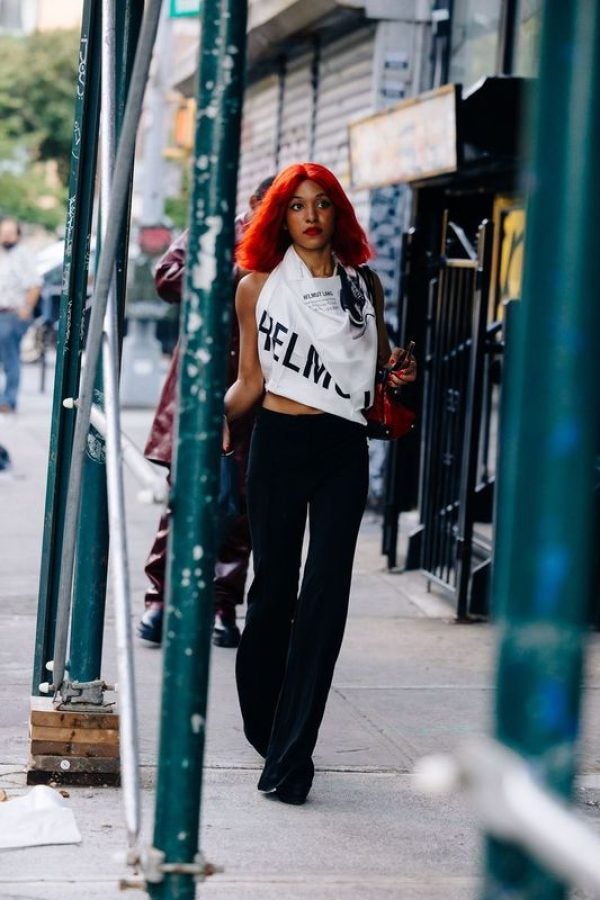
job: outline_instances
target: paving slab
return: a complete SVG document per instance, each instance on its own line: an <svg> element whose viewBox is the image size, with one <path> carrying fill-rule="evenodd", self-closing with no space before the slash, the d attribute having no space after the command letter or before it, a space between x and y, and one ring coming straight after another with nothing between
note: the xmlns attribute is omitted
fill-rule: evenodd
<svg viewBox="0 0 600 900"><path fill-rule="evenodd" d="M199 887L197 896L225 900L468 900L477 896L482 841L472 812L461 798L428 799L414 791L414 761L427 752L452 749L466 736L486 733L493 708L493 679L497 635L491 625L455 625L451 603L431 590L420 573L389 574L379 553L380 521L368 513L359 540L347 631L315 756L317 772L309 803L298 809L264 797L255 789L261 761L244 739L234 684L234 652L217 647L212 651L201 844L205 856L226 870ZM0 438L14 458L14 473L0 478L0 526L3 536L0 578L0 785L11 797L26 792L24 768L28 747L27 727L43 520L51 390L40 396L36 371L26 368L21 412L14 418L0 416ZM0 900L115 900L123 897L117 882L128 873L118 857L126 843L121 791L110 788L68 788L70 801L83 837L81 846L28 848L0 854ZM140 728L143 826L142 844L151 843L163 653L135 644L135 662ZM594 828L600 830L600 635L590 635L580 757L584 778L578 796L579 809ZM132 594L132 625L140 616L145 585L143 565L161 510L138 503L138 486L126 475ZM103 676L109 681L116 679L112 601L108 599ZM150 423L151 411L127 410L124 415L125 430L142 446Z"/></svg>
<svg viewBox="0 0 600 900"><path fill-rule="evenodd" d="M318 773L312 797L303 808L288 807L257 792L255 773L208 770L205 777L203 820L203 851L207 859L225 867L225 874L215 876L200 894L229 897L236 886L239 897L258 896L261 889L279 890L279 897L302 898L309 888L313 898L333 896L342 887L346 897L377 895L376 891L384 887L390 896L403 897L402 884L420 885L430 879L440 885L445 877L464 879L466 871L474 878L479 860L478 840L470 820L470 812L459 799L444 803L442 808L414 793L411 777L383 774ZM40 848L10 851L2 856L0 891L18 896L58 898L69 882L84 885L88 897L90 890L104 890L104 897L111 897L124 868L114 856L125 848L125 833L116 813L114 792L69 788L70 802L83 837L81 846ZM151 793L145 792L145 814L151 804Z"/></svg>

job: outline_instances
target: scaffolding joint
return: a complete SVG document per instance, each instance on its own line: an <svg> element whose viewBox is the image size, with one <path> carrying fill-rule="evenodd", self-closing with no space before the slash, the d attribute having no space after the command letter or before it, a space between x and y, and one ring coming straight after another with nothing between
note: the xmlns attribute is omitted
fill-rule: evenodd
<svg viewBox="0 0 600 900"><path fill-rule="evenodd" d="M143 873L147 884L157 884L162 882L166 875L186 875L193 876L196 882L203 882L206 878L218 873L222 873L224 868L206 861L201 851L195 855L193 862L188 863L182 862L176 862L170 863L166 862L166 853L154 847L150 847L145 850L141 861Z"/></svg>

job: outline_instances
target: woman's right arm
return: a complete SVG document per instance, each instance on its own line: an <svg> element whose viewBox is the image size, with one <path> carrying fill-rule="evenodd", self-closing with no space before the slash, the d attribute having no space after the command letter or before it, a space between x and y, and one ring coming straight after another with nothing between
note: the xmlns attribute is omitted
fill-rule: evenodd
<svg viewBox="0 0 600 900"><path fill-rule="evenodd" d="M243 277L238 284L235 299L235 308L240 330L240 348L237 380L228 389L225 396L225 413L228 420L234 420L250 410L262 396L264 389L264 381L258 354L258 335L256 321L256 306L261 289L267 277L266 274L253 272Z"/></svg>

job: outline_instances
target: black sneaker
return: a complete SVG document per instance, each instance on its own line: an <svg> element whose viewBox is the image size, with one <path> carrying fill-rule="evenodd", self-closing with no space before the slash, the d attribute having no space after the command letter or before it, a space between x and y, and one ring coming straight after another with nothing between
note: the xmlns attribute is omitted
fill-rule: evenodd
<svg viewBox="0 0 600 900"><path fill-rule="evenodd" d="M217 613L215 619L215 624L213 634L213 645L226 648L237 648L240 642L241 634L234 620L233 621L224 619L221 615Z"/></svg>
<svg viewBox="0 0 600 900"><path fill-rule="evenodd" d="M151 646L160 646L162 641L162 631L164 611L162 607L154 607L147 608L138 626L138 635L143 642Z"/></svg>

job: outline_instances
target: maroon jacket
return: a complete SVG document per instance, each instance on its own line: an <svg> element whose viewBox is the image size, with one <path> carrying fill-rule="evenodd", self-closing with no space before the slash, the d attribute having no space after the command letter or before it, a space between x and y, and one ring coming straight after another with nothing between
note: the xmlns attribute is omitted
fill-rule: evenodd
<svg viewBox="0 0 600 900"><path fill-rule="evenodd" d="M169 370L161 394L149 436L143 453L149 460L167 466L171 465L173 429L176 409L176 395L179 353L179 344L174 351ZM188 233L186 231L172 244L159 262L155 275L155 287L158 294L165 301L171 303L181 303Z"/></svg>
<svg viewBox="0 0 600 900"><path fill-rule="evenodd" d="M167 466L171 465L173 445L173 429L176 411L179 352L179 344L174 351L169 370L161 394L149 436L143 453L149 460ZM169 248L159 263L155 275L155 285L158 295L168 303L181 303L188 237L186 230ZM239 327L235 311L232 316L230 342L227 371L227 387L237 379L239 353ZM254 417L253 412L237 420L232 428L232 443L240 448L241 462L245 459L249 437ZM234 272L232 297L242 272Z"/></svg>

